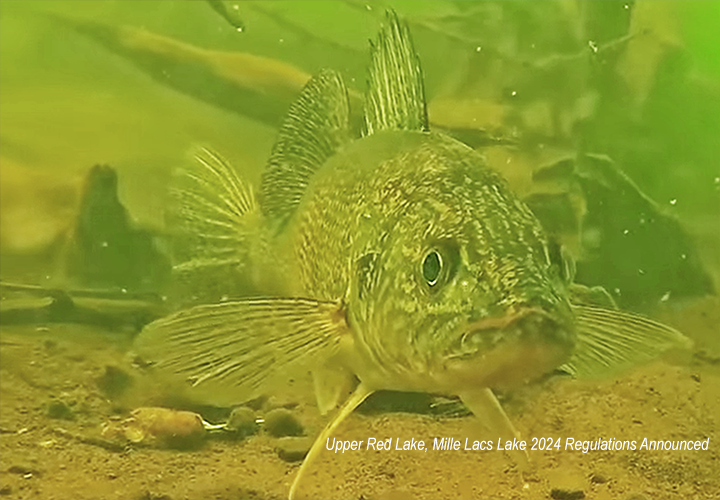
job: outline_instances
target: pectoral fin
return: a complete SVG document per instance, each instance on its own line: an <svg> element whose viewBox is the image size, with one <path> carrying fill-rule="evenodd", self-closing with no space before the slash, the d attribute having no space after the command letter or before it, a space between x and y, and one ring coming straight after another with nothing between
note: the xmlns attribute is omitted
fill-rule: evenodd
<svg viewBox="0 0 720 500"><path fill-rule="evenodd" d="M688 348L693 344L690 340L675 329L641 316L624 311L588 306L573 306L576 318L577 338L575 351L569 361L559 368L577 378L595 378L610 375L652 359L671 348Z"/></svg>
<svg viewBox="0 0 720 500"><path fill-rule="evenodd" d="M499 437L504 442L520 437L520 433L516 430L493 393L488 387L459 394L462 401L472 412L478 419L483 426L495 437ZM529 459L526 451L508 451L508 453L521 470L526 469L529 465Z"/></svg>
<svg viewBox="0 0 720 500"><path fill-rule="evenodd" d="M217 404L236 403L257 396L274 377L302 370L308 370L310 366L332 357L341 338L348 330L343 309L338 303L295 298L254 299L193 307L156 321L145 327L136 341L135 349L142 357L154 362L159 370L183 376L194 386L201 386L219 394Z"/></svg>

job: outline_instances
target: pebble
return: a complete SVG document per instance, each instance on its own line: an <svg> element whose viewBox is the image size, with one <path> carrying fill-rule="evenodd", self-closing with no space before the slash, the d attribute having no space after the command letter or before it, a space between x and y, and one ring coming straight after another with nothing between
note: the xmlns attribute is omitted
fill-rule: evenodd
<svg viewBox="0 0 720 500"><path fill-rule="evenodd" d="M578 470L570 468L559 468L553 470L548 473L548 480L551 489L550 494L551 498L558 500L580 500L586 497L584 491L586 484L586 480L584 475Z"/></svg>
<svg viewBox="0 0 720 500"><path fill-rule="evenodd" d="M303 460L309 451L313 443L312 439L308 437L283 437L277 440L276 451L281 459L287 462L297 462Z"/></svg>
<svg viewBox="0 0 720 500"><path fill-rule="evenodd" d="M25 475L30 474L40 475L40 471L26 464L15 464L10 466L7 470L8 472L25 476Z"/></svg>
<svg viewBox="0 0 720 500"><path fill-rule="evenodd" d="M270 435L275 437L294 436L299 436L303 434L304 428L293 414L293 413L283 408L278 408L268 412L265 416L265 429Z"/></svg>
<svg viewBox="0 0 720 500"><path fill-rule="evenodd" d="M608 482L608 481L607 477L601 474L593 474L590 479L592 483L598 484L602 484Z"/></svg>
<svg viewBox="0 0 720 500"><path fill-rule="evenodd" d="M234 408L226 424L227 429L236 433L243 437L254 435L257 431L258 426L257 424L254 410L244 406Z"/></svg>
<svg viewBox="0 0 720 500"><path fill-rule="evenodd" d="M157 407L142 407L132 411L130 418L122 422L121 430L127 440L134 443L140 443L152 446L180 449L195 448L201 444L205 436L205 429L200 415L187 411L180 411Z"/></svg>
<svg viewBox="0 0 720 500"><path fill-rule="evenodd" d="M555 488L551 490L550 495L553 499L558 500L580 500L586 497L582 490L567 490Z"/></svg>

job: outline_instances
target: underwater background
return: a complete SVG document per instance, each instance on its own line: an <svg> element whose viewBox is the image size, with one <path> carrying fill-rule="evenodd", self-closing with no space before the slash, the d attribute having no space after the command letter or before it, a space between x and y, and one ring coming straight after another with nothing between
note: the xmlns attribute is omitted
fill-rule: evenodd
<svg viewBox="0 0 720 500"><path fill-rule="evenodd" d="M370 44L388 7L407 20L423 67L430 125L480 150L576 260L578 283L604 287L622 307L668 323L692 339L695 346L611 379L589 382L551 381L503 396L503 405L526 438L709 440L708 451L536 452L537 471L523 475L500 453L447 452L324 453L306 480L306 498L716 498L720 493L720 355L718 287L720 283L720 1L665 2L295 1L1 1L0 6L0 494L12 498L277 498L285 496L306 443L324 424L303 381L283 394L252 402L233 432L214 432L186 415L171 414L172 425L190 429L179 443L139 424L163 416L131 413L137 409L162 407L192 411L209 423L229 422L232 409L208 407L144 374L142 363L128 355L134 334L146 323L202 294L193 284L175 282L167 237L168 184L195 144L211 145L256 187L285 112L310 76L327 67L344 76L355 111L365 86ZM339 428L338 439L458 437L467 436L465 412L455 402L380 393Z"/></svg>

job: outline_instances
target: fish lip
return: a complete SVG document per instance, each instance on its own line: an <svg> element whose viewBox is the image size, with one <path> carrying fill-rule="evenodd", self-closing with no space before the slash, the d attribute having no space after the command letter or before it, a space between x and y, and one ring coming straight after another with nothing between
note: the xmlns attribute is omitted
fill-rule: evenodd
<svg viewBox="0 0 720 500"><path fill-rule="evenodd" d="M524 307L513 313L497 317L490 317L481 319L469 325L461 337L462 342L470 335L484 331L495 331L506 330L514 324L522 319L534 314L538 314L552 320L555 320L551 315L542 309L537 307Z"/></svg>
<svg viewBox="0 0 720 500"><path fill-rule="evenodd" d="M527 382L551 371L568 358L574 345L574 331L572 325L561 316L537 307L523 307L509 314L479 320L472 323L465 328L460 338L460 348L446 359L446 368L455 374L459 383L464 384L511 388Z"/></svg>
<svg viewBox="0 0 720 500"><path fill-rule="evenodd" d="M460 337L460 351L467 354L490 349L514 340L526 342L569 344L570 348L574 344L571 326L560 315L552 313L539 307L523 307L509 314L485 318L476 321L467 326ZM480 346L472 341L476 335L485 335Z"/></svg>

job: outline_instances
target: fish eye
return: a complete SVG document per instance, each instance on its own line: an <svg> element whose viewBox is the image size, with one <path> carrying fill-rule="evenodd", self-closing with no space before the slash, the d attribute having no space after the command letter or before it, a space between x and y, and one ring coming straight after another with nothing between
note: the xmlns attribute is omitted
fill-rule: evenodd
<svg viewBox="0 0 720 500"><path fill-rule="evenodd" d="M422 266L422 274L427 284L431 287L437 284L441 274L443 263L441 255L435 250L431 250L424 258Z"/></svg>

